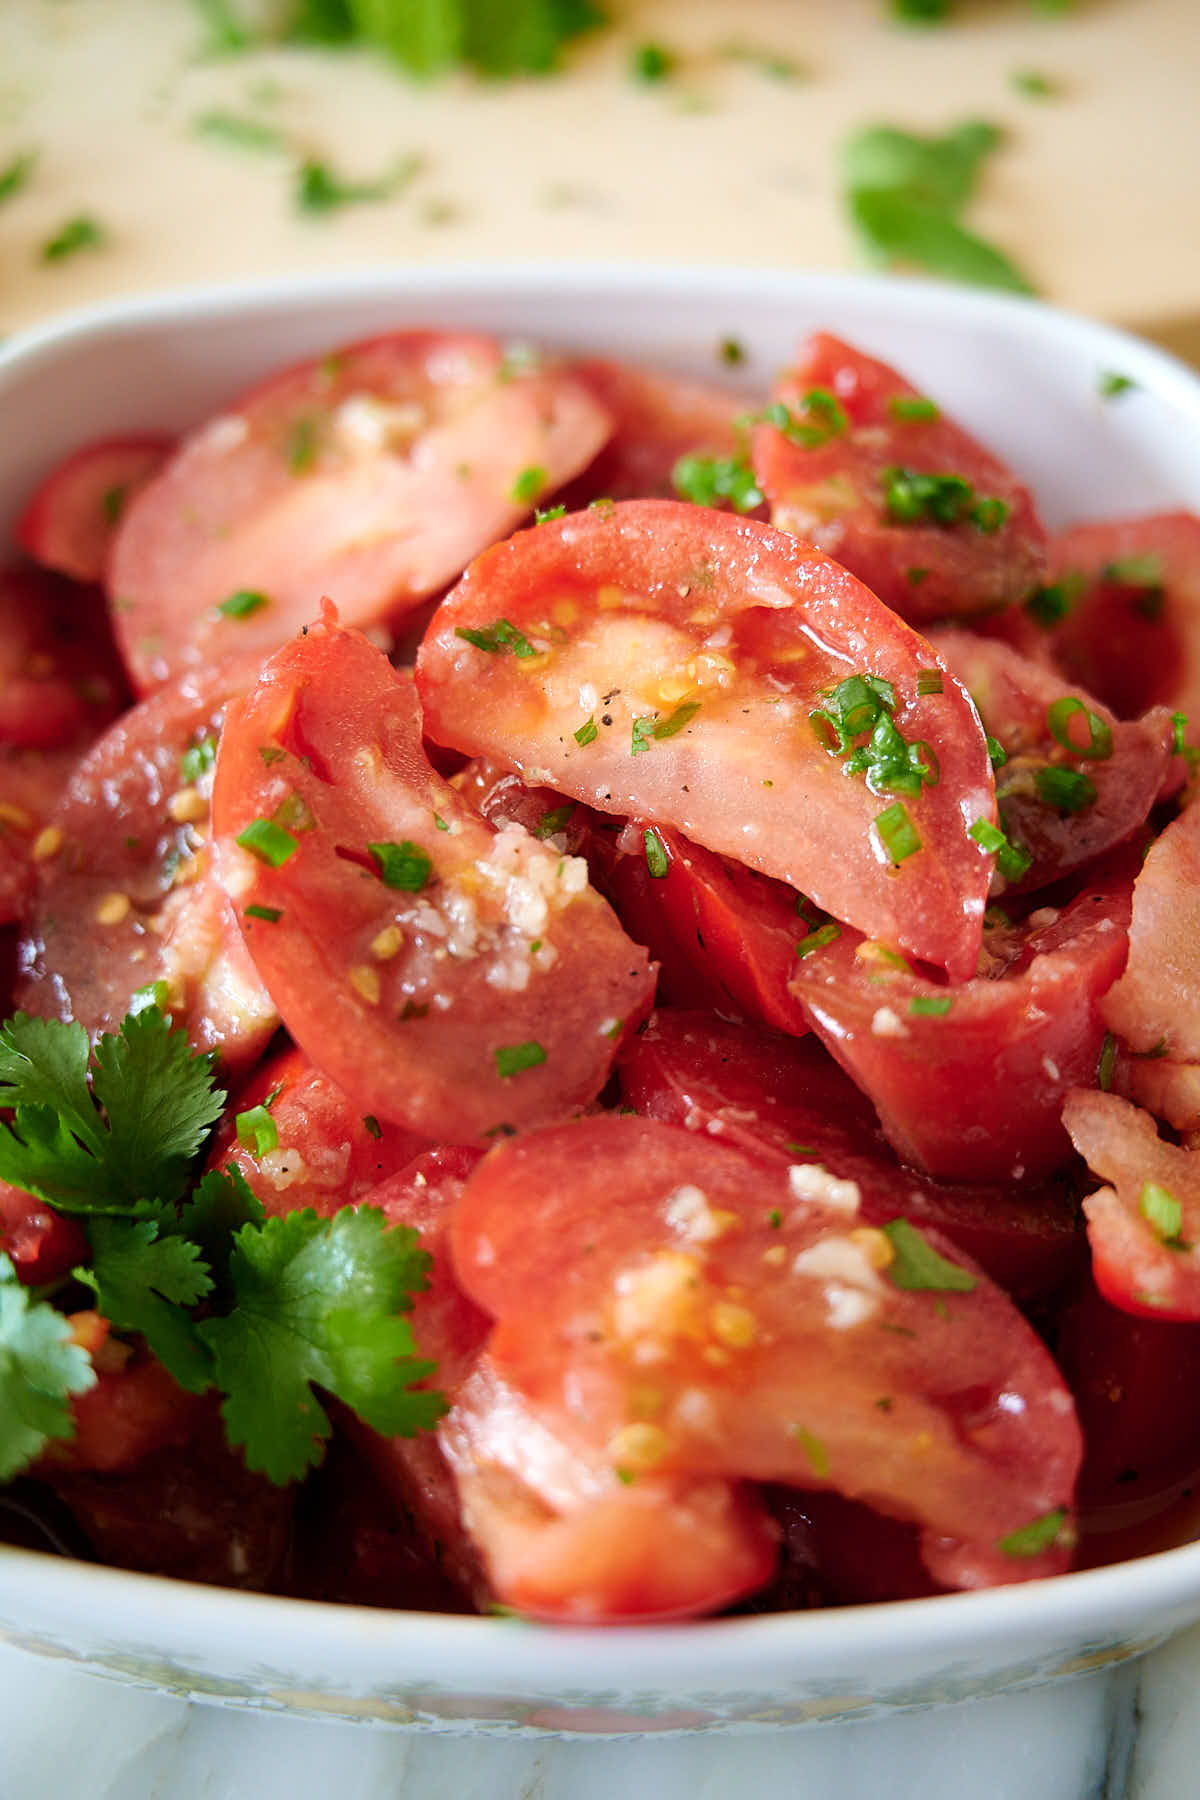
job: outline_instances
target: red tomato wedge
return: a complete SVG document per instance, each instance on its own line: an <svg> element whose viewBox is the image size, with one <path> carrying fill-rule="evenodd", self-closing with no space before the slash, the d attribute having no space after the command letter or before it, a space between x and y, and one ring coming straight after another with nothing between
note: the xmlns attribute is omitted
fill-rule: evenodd
<svg viewBox="0 0 1200 1800"><path fill-rule="evenodd" d="M1154 803L1172 780L1183 778L1183 764L1174 757L1174 729L1167 709L1155 708L1139 720L1123 723L1084 689L1072 688L1054 673L1004 645L954 627L931 633L931 640L977 704L986 732L999 743L1005 758L995 772L999 821L1011 845L1032 860L1024 873L1009 881L997 880L1001 892L1033 891L1088 863L1133 835L1145 822Z"/></svg>
<svg viewBox="0 0 1200 1800"><path fill-rule="evenodd" d="M110 545L127 504L166 461L175 441L159 434L104 439L84 445L58 464L37 488L16 525L14 534L18 544L38 563L83 583L103 580Z"/></svg>
<svg viewBox="0 0 1200 1800"><path fill-rule="evenodd" d="M624 1051L620 1066L622 1097L638 1114L698 1132L745 1152L790 1164L808 1162L858 1186L862 1222L875 1227L903 1215L921 1228L933 1227L978 1263L994 1281L1024 1302L1050 1297L1078 1267L1086 1247L1076 1208L1062 1182L1023 1186L945 1185L897 1163L868 1102L827 1053L812 1040L802 1044L722 1022L704 1014L660 1009Z"/></svg>
<svg viewBox="0 0 1200 1800"><path fill-rule="evenodd" d="M1134 884L1128 960L1124 971L1104 998L1101 1009L1105 1022L1137 1053L1183 1064L1200 1063L1200 808L1193 803L1166 827L1150 847Z"/></svg>
<svg viewBox="0 0 1200 1800"><path fill-rule="evenodd" d="M231 710L218 760L213 802L221 878L236 904L255 963L294 1039L366 1111L434 1138L463 1142L505 1125L525 1127L590 1103L605 1084L622 1032L644 1017L653 993L653 973L644 951L629 942L607 905L587 887L586 865L542 845L518 825L493 831L427 763L414 686L362 637L326 621L271 658L253 695Z"/></svg>
<svg viewBox="0 0 1200 1800"><path fill-rule="evenodd" d="M750 404L745 396L716 385L678 378L636 365L597 359L571 364L571 373L586 385L613 420L613 436L588 468L555 497L574 511L597 499L675 497L672 474L681 456L732 457L742 451L745 437L737 422L745 418Z"/></svg>
<svg viewBox="0 0 1200 1800"><path fill-rule="evenodd" d="M565 1443L502 1377L486 1354L438 1432L456 1481L464 1524L478 1545L494 1594L502 1603L544 1620L578 1624L664 1621L716 1612L765 1585L778 1561L778 1533L762 1502L748 1485L709 1476L647 1475L622 1483L606 1458Z"/></svg>
<svg viewBox="0 0 1200 1800"><path fill-rule="evenodd" d="M267 1059L239 1091L215 1135L208 1157L209 1168L236 1166L268 1214L281 1214L308 1207L324 1217L360 1200L430 1147L425 1139L391 1123L368 1116L300 1051L292 1048ZM244 1115L256 1113L257 1122L241 1123ZM269 1116L269 1126L256 1111L261 1107ZM260 1148L256 1132L263 1130L265 1147ZM276 1142L268 1149L265 1143L274 1135Z"/></svg>
<svg viewBox="0 0 1200 1800"><path fill-rule="evenodd" d="M1053 654L1068 680L1080 681L1123 718L1134 718L1158 703L1191 715L1193 725L1200 725L1200 516L1182 512L1077 525L1052 543L1050 576L1059 608L1067 615L1049 637Z"/></svg>
<svg viewBox="0 0 1200 1800"><path fill-rule="evenodd" d="M1078 1487L1082 1528L1103 1534L1143 1521L1173 1501L1200 1474L1200 1326L1135 1315L1109 1303L1087 1278L1056 1320L1052 1342L1056 1361L1073 1392L1084 1433L1086 1453Z"/></svg>
<svg viewBox="0 0 1200 1800"><path fill-rule="evenodd" d="M900 1156L946 1181L1007 1182L1048 1173L1068 1162L1071 1148L1061 1122L1062 1101L1071 1088L1095 1084L1105 1030L1099 1002L1124 965L1130 905L1130 875L1120 871L1098 874L1067 905L1037 909L1014 924L997 923L987 933L979 977L955 987L941 986L910 968L887 947L847 932L800 961L791 984L821 1038L878 1109L884 1129Z"/></svg>
<svg viewBox="0 0 1200 1800"><path fill-rule="evenodd" d="M853 1185L791 1171L653 1121L608 1116L549 1128L495 1148L466 1184L451 1228L455 1268L468 1293L498 1319L488 1350L497 1371L568 1445L579 1444L637 1482L644 1475L721 1475L835 1490L923 1526L923 1556L934 1577L956 1587L1008 1581L1065 1568L1072 1536L1068 1517L1082 1447L1069 1396L1045 1350L1008 1299L938 1236L907 1226L898 1237L860 1224ZM907 1258L915 1247L933 1260L919 1268Z"/></svg>
<svg viewBox="0 0 1200 1800"><path fill-rule="evenodd" d="M417 677L431 737L469 754L489 756L594 807L681 831L693 841L800 889L825 910L961 976L975 969L990 865L967 830L995 813L987 750L973 707L927 643L826 556L767 526L671 501L634 501L547 522L484 553L438 610L418 655ZM928 783L906 762L899 794L848 769L879 719L930 774ZM827 717L832 707L857 727L837 751ZM943 692L920 694L921 670L938 672ZM868 700L851 709L847 697L865 692Z"/></svg>
<svg viewBox="0 0 1200 1800"><path fill-rule="evenodd" d="M15 1002L24 1012L79 1021L93 1034L117 1030L137 991L153 989L198 1049L219 1049L224 1069L235 1076L257 1060L278 1024L277 1016L247 954L229 902L211 874L208 819L215 742L230 694L252 687L258 669L255 658L190 676L130 710L99 740L74 773L40 842L36 895L22 944Z"/></svg>
<svg viewBox="0 0 1200 1800"><path fill-rule="evenodd" d="M1151 1116L1113 1093L1080 1092L1069 1095L1062 1117L1074 1143L1094 1175L1109 1183L1084 1201L1096 1283L1105 1298L1126 1311L1151 1317L1200 1322L1200 1153L1161 1140Z"/></svg>
<svg viewBox="0 0 1200 1800"><path fill-rule="evenodd" d="M165 468L130 505L113 546L108 583L117 630L134 682L146 689L189 667L246 649L274 649L315 614L322 595L333 593L348 624L366 625L438 592L484 547L512 530L540 499L588 463L609 435L609 417L584 385L556 366L514 361L490 338L406 331L352 345L277 375L187 437Z"/></svg>
<svg viewBox="0 0 1200 1800"><path fill-rule="evenodd" d="M985 613L1025 597L1042 576L1046 540L1029 493L1010 471L892 369L824 332L802 344L796 363L772 389L772 404L785 409L783 425L761 422L753 433L753 459L758 482L770 501L774 523L815 543L859 577L882 601L913 622Z"/></svg>

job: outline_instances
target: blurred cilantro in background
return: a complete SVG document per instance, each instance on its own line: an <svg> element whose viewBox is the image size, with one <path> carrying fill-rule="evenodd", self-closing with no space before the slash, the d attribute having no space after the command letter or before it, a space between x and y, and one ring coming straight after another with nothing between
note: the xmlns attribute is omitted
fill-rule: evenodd
<svg viewBox="0 0 1200 1800"><path fill-rule="evenodd" d="M295 0L281 27L268 35L275 41L332 45L358 43L382 49L413 75L432 77L462 63L491 78L554 70L564 42L604 22L604 12L590 0ZM247 23L235 0L194 0L209 26L214 48L227 52L247 49L264 36Z"/></svg>

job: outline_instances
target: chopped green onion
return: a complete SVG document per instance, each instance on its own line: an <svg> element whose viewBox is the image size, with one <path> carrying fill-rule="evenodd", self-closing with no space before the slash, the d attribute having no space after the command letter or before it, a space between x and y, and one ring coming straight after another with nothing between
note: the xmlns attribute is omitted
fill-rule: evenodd
<svg viewBox="0 0 1200 1800"><path fill-rule="evenodd" d="M236 838L237 844L269 866L275 868L282 866L298 849L298 841L291 832L271 820L260 817L253 820Z"/></svg>
<svg viewBox="0 0 1200 1800"><path fill-rule="evenodd" d="M568 824L575 809L575 802L569 802L563 806L544 812L535 825L533 835L539 839L545 839L560 831Z"/></svg>
<svg viewBox="0 0 1200 1800"><path fill-rule="evenodd" d="M967 1270L943 1257L921 1231L901 1216L880 1227L891 1243L894 1255L884 1272L894 1285L906 1291L939 1291L972 1292L978 1285L977 1278Z"/></svg>
<svg viewBox="0 0 1200 1800"><path fill-rule="evenodd" d="M758 421L772 425L791 443L804 449L814 449L845 433L850 425L848 416L831 389L817 386L808 390L790 406L780 401L766 406Z"/></svg>
<svg viewBox="0 0 1200 1800"><path fill-rule="evenodd" d="M490 654L501 654L509 650L520 659L536 656L537 652L522 633L506 619L500 618L489 627L475 628L455 627L455 635L480 650Z"/></svg>
<svg viewBox="0 0 1200 1800"><path fill-rule="evenodd" d="M1058 766L1052 765L1036 769L1034 778L1038 797L1045 804L1063 813L1075 813L1083 810L1095 802L1098 794L1095 785L1085 774Z"/></svg>
<svg viewBox="0 0 1200 1800"><path fill-rule="evenodd" d="M1107 400L1115 398L1138 387L1138 383L1134 379L1116 371L1107 370L1101 372L1098 384L1098 391L1101 398Z"/></svg>
<svg viewBox="0 0 1200 1800"><path fill-rule="evenodd" d="M283 915L282 909L254 903L245 908L245 917L271 923L277 923Z"/></svg>
<svg viewBox="0 0 1200 1800"><path fill-rule="evenodd" d="M874 821L875 829L892 863L896 865L921 849L921 840L903 803L896 802L877 815Z"/></svg>
<svg viewBox="0 0 1200 1800"><path fill-rule="evenodd" d="M1046 715L1047 727L1057 742L1076 756L1089 760L1107 760L1113 753L1112 731L1108 724L1088 708L1078 696L1068 695L1059 698L1048 707ZM1071 733L1072 720L1081 716L1086 721L1088 732L1088 743L1082 746Z"/></svg>
<svg viewBox="0 0 1200 1800"><path fill-rule="evenodd" d="M630 59L630 73L634 80L650 86L664 81L670 76L675 65L675 56L661 44L646 42L634 47Z"/></svg>
<svg viewBox="0 0 1200 1800"><path fill-rule="evenodd" d="M656 721L654 715L643 715L634 717L631 728L631 756L649 751Z"/></svg>
<svg viewBox="0 0 1200 1800"><path fill-rule="evenodd" d="M795 944L795 953L798 958L802 959L839 938L841 934L841 926L831 920L812 931L804 938Z"/></svg>
<svg viewBox="0 0 1200 1800"><path fill-rule="evenodd" d="M566 509L564 502L548 508L535 510L534 519L535 525L541 525L557 519L565 515Z"/></svg>
<svg viewBox="0 0 1200 1800"><path fill-rule="evenodd" d="M998 870L1007 881L1014 882L1020 879L1032 864L1032 856L1019 846L1012 844L1003 831L988 821L980 819L969 828L968 835L987 854L995 854Z"/></svg>
<svg viewBox="0 0 1200 1800"><path fill-rule="evenodd" d="M1067 1525L1066 1509L1059 1508L1033 1520L997 1541L996 1547L1004 1554L1013 1558L1032 1558L1055 1546L1064 1536L1064 1529Z"/></svg>
<svg viewBox="0 0 1200 1800"><path fill-rule="evenodd" d="M1087 585L1086 579L1079 571L1065 575L1057 582L1036 587L1023 604L1033 619L1045 629L1052 629L1067 617Z"/></svg>
<svg viewBox="0 0 1200 1800"><path fill-rule="evenodd" d="M516 503L522 505L532 505L544 490L549 478L547 469L539 465L529 465L522 469L515 479L510 492L510 498Z"/></svg>
<svg viewBox="0 0 1200 1800"><path fill-rule="evenodd" d="M1141 587L1160 587L1166 577L1162 558L1153 551L1114 560L1105 565L1101 572L1103 580L1122 585Z"/></svg>
<svg viewBox="0 0 1200 1800"><path fill-rule="evenodd" d="M265 1106L260 1105L236 1115L235 1126L238 1143L259 1158L278 1148L278 1127Z"/></svg>
<svg viewBox="0 0 1200 1800"><path fill-rule="evenodd" d="M942 694L944 690L944 683L942 671L935 668L920 668L918 672L917 689L918 696L923 697Z"/></svg>
<svg viewBox="0 0 1200 1800"><path fill-rule="evenodd" d="M1181 1235L1183 1219L1181 1204L1169 1190L1154 1181L1143 1184L1139 1199L1139 1211L1160 1241L1168 1247L1181 1247Z"/></svg>
<svg viewBox="0 0 1200 1800"><path fill-rule="evenodd" d="M493 1053L497 1073L500 1078L506 1079L528 1069L544 1064L547 1060L547 1052L539 1042L531 1040L519 1044L497 1047Z"/></svg>
<svg viewBox="0 0 1200 1800"><path fill-rule="evenodd" d="M1037 99L1049 99L1054 97L1057 91L1054 83L1040 72L1033 70L1014 70L1010 76L1010 83L1014 90L1030 98Z"/></svg>
<svg viewBox="0 0 1200 1800"><path fill-rule="evenodd" d="M908 1011L913 1016L941 1017L949 1013L954 1005L954 997L950 995L916 995L910 1001Z"/></svg>
<svg viewBox="0 0 1200 1800"><path fill-rule="evenodd" d="M1115 1035L1109 1031L1104 1037L1097 1065L1097 1084L1100 1090L1106 1092L1111 1091L1116 1059L1117 1041Z"/></svg>
<svg viewBox="0 0 1200 1800"><path fill-rule="evenodd" d="M711 507L727 499L738 513L748 513L763 503L764 496L757 482L751 465L745 457L723 457L688 454L679 458L672 471L672 483L677 493L694 504Z"/></svg>
<svg viewBox="0 0 1200 1800"><path fill-rule="evenodd" d="M373 1139L378 1140L383 1136L382 1129L377 1118L371 1114L363 1116L362 1123L369 1136Z"/></svg>
<svg viewBox="0 0 1200 1800"><path fill-rule="evenodd" d="M429 882L433 869L432 860L419 846L407 839L398 844L391 842L368 843L367 848L376 865L380 879L388 888L413 893L422 891Z"/></svg>
<svg viewBox="0 0 1200 1800"><path fill-rule="evenodd" d="M670 861L664 844L657 832L651 828L644 830L644 848L646 864L651 877L657 879L665 878L669 874Z"/></svg>
<svg viewBox="0 0 1200 1800"><path fill-rule="evenodd" d="M239 619L249 617L269 604L268 597L260 591L243 589L231 594L217 606L217 611L228 617Z"/></svg>
<svg viewBox="0 0 1200 1800"><path fill-rule="evenodd" d="M720 361L728 366L738 366L746 361L747 353L743 343L736 338L730 336L720 340L717 349L717 354Z"/></svg>
<svg viewBox="0 0 1200 1800"><path fill-rule="evenodd" d="M932 422L941 418L940 409L934 401L924 396L893 395L888 402L888 409L892 416L901 421L908 422Z"/></svg>
<svg viewBox="0 0 1200 1800"><path fill-rule="evenodd" d="M806 1458L813 1474L819 1479L827 1479L830 1473L830 1462L827 1448L819 1438L806 1428L794 1423L788 1426L788 1435L798 1443Z"/></svg>
<svg viewBox="0 0 1200 1800"><path fill-rule="evenodd" d="M674 736L684 728L700 709L700 702L689 702L680 705L669 717L655 724L652 735L655 740L664 740Z"/></svg>
<svg viewBox="0 0 1200 1800"><path fill-rule="evenodd" d="M193 785L214 767L217 747L216 740L212 735L208 735L198 743L184 751L180 760L180 779L187 785Z"/></svg>
<svg viewBox="0 0 1200 1800"><path fill-rule="evenodd" d="M105 243L107 234L102 226L90 215L77 215L65 223L42 247L41 257L44 262L60 261L86 248L97 248Z"/></svg>

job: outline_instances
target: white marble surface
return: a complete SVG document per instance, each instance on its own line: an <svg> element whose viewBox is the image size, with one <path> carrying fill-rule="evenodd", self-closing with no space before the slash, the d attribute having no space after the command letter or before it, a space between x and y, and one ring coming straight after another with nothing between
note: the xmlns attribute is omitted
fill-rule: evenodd
<svg viewBox="0 0 1200 1800"><path fill-rule="evenodd" d="M895 1800L1186 1800L1200 1792L1200 1723L1195 1702L1199 1628L1141 1663L1023 1694L856 1724L614 1740L458 1736L311 1720L191 1703L102 1680L73 1668L0 1647L0 1800L299 1800L553 1800L726 1800L726 1796Z"/></svg>

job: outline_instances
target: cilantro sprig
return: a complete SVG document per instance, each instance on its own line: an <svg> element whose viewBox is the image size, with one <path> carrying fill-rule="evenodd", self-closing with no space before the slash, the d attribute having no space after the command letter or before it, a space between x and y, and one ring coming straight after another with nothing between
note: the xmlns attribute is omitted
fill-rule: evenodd
<svg viewBox="0 0 1200 1800"><path fill-rule="evenodd" d="M241 1448L248 1467L286 1484L320 1461L331 1427L314 1383L385 1433L407 1435L433 1424L446 1407L436 1391L411 1388L433 1372L417 1354L407 1314L432 1265L413 1230L388 1227L379 1209L348 1207L325 1219L308 1210L270 1219L236 1168L206 1174L189 1194L193 1165L225 1103L209 1056L196 1054L156 1004L126 1016L119 1033L101 1036L91 1057L83 1026L17 1015L0 1028L0 1107L12 1109L12 1125L0 1124L0 1177L76 1218L88 1239L89 1259L72 1271L116 1331L139 1335L181 1386L194 1394L218 1388L229 1442ZM90 1361L55 1306L20 1287L8 1258L0 1256L0 1479L8 1479L37 1457L48 1441L73 1434L70 1398L95 1383Z"/></svg>

